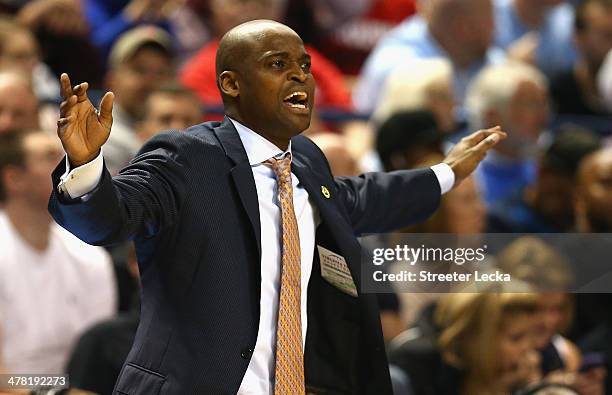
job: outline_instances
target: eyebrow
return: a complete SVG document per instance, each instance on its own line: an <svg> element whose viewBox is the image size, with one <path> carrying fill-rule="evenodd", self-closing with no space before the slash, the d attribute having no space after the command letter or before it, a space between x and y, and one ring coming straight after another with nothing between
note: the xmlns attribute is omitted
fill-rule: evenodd
<svg viewBox="0 0 612 395"><path fill-rule="evenodd" d="M272 51L267 51L262 55L259 57L258 61L261 61L267 58L277 56L287 58L291 57L290 56L289 52L285 51L280 51L270 50ZM304 53L300 58L303 59L307 59L305 60L311 61L311 57L308 53Z"/></svg>

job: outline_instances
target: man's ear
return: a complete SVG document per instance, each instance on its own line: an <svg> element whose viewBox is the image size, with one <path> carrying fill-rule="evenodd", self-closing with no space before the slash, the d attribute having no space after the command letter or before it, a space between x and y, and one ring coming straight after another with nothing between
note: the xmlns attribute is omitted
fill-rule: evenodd
<svg viewBox="0 0 612 395"><path fill-rule="evenodd" d="M240 92L239 84L236 72L232 71L224 71L218 76L218 81L219 87L223 95L226 95L235 98L239 96Z"/></svg>

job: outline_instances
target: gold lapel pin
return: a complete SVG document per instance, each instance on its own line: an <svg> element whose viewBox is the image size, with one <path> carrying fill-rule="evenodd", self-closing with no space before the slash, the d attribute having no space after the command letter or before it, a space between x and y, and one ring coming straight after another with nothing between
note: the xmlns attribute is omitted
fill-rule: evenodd
<svg viewBox="0 0 612 395"><path fill-rule="evenodd" d="M321 187L321 191L324 197L328 199L329 199L331 195L330 192L327 187L322 185Z"/></svg>

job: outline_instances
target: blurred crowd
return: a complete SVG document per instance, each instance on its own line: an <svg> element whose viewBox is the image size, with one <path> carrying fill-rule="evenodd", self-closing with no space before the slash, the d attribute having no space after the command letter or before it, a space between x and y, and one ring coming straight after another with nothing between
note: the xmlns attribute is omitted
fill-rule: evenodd
<svg viewBox="0 0 612 395"><path fill-rule="evenodd" d="M509 135L480 165L475 174L442 198L441 206L430 220L401 232L472 234L477 233L612 233L612 0L29 0L0 0L0 373L69 373L72 387L100 394L110 394L139 324L138 258L131 244L96 248L85 244L56 225L47 212L53 170L64 155L55 133L59 109L59 74L67 72L74 83L88 82L94 103L109 89L115 93L112 134L102 150L110 173L117 173L137 154L144 141L162 130L182 129L205 120L218 120L224 115L215 77L215 53L221 36L232 27L252 19L272 19L288 24L305 40L318 90L311 127L305 132L325 152L335 176L350 176L369 171L409 169L440 163L449 147L471 131L500 125ZM519 238L498 256L500 268L521 278L523 264L546 266L559 292L452 294L380 294L381 320L389 354L391 376L396 394L562 394L612 394L612 297L607 294L573 294L563 291L568 281L561 263L565 258L535 237Z"/></svg>

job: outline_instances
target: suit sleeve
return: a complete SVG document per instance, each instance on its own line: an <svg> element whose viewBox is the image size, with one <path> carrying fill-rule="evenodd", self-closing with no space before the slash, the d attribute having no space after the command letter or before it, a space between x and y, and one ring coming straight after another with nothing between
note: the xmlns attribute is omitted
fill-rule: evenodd
<svg viewBox="0 0 612 395"><path fill-rule="evenodd" d="M335 177L334 181L338 196L348 213L355 234L380 233L392 231L426 220L439 206L441 194L440 185L435 173L430 169L396 171L388 173L367 173L358 177Z"/></svg>
<svg viewBox="0 0 612 395"><path fill-rule="evenodd" d="M172 226L178 215L182 200L186 194L186 176L188 165L185 159L188 138L192 138L176 132L159 134L149 141L131 163L113 178L105 167L99 185L84 198L72 199L68 196L59 192L57 186L66 167L63 162L57 167L52 176L54 188L49 203L49 211L57 223L85 242L96 245L108 245L132 239L137 236L151 237L165 227Z"/></svg>

